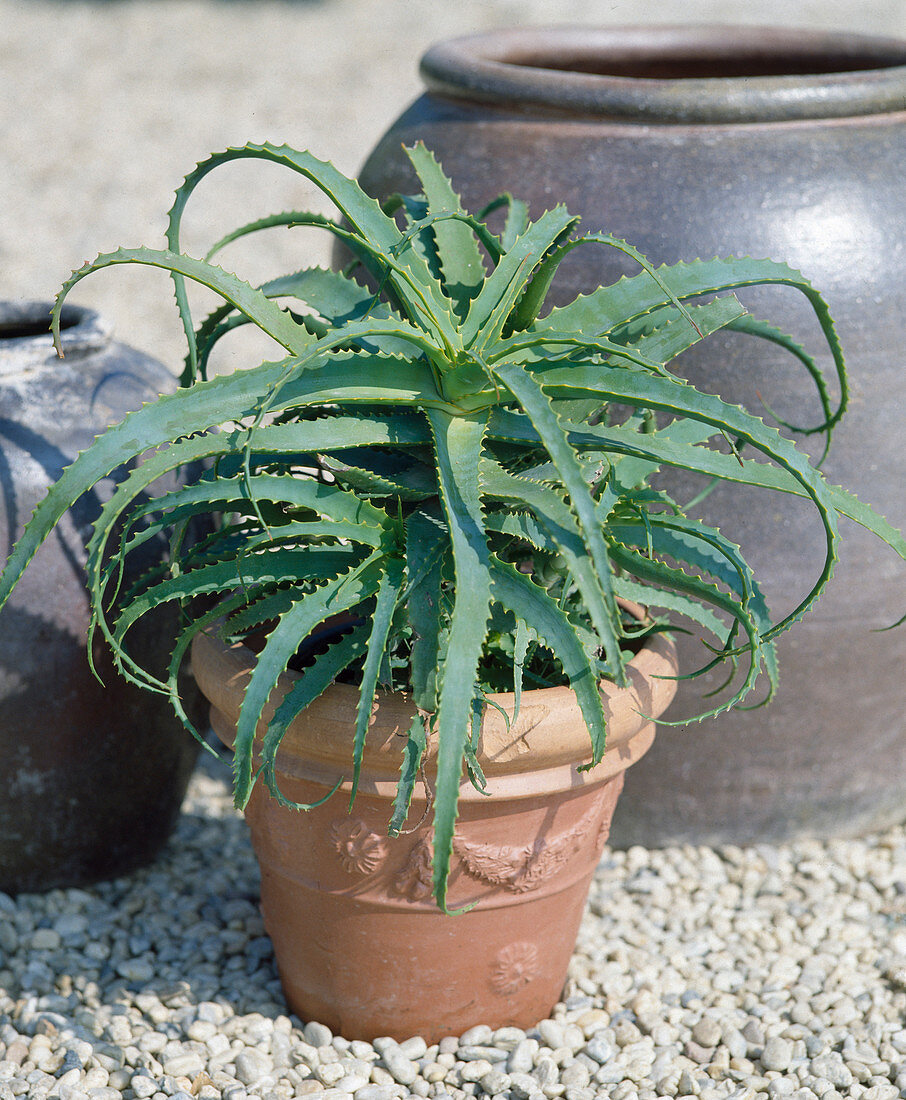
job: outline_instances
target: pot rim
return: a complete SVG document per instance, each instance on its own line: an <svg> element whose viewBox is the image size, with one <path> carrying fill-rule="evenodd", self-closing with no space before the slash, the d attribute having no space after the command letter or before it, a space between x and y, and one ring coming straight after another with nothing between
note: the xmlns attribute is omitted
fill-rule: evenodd
<svg viewBox="0 0 906 1100"><path fill-rule="evenodd" d="M513 28L459 37L437 43L423 55L420 71L429 91L443 96L491 104L502 109L532 109L640 123L741 123L840 118L902 111L906 100L906 39L805 29L735 25L665 25L655 26L590 26L564 25ZM669 65L675 72L725 69L729 75L654 77L647 74ZM791 71L777 70L785 58Z"/></svg>
<svg viewBox="0 0 906 1100"><path fill-rule="evenodd" d="M655 734L652 719L662 714L677 691L676 647L672 637L662 633L653 635L627 665L629 686L623 689L607 679L599 684L608 728L604 760L590 772L578 772L576 767L590 756L590 740L574 692L566 686L524 690L518 719L509 728L496 707L486 707L478 758L493 794L530 771L544 790L602 782L626 768L649 748ZM355 685L335 682L294 721L287 730L278 758L279 773L332 785L339 773L349 771L359 692ZM256 654L241 642L228 646L212 630L198 634L192 643L192 668L201 689L212 704L212 728L230 746L235 723ZM384 691L377 696L365 745L360 791L383 794L396 788L404 741L414 710L410 696ZM298 674L282 673L276 694L265 712L266 718ZM513 693L494 693L488 697L512 716L514 699ZM428 746L424 762L430 775L434 769L436 742Z"/></svg>
<svg viewBox="0 0 906 1100"><path fill-rule="evenodd" d="M25 369L56 363L57 358L50 329L50 319L53 302L46 300L0 300L0 374L17 373ZM65 303L61 313L61 343L65 357L82 355L102 350L111 343L112 327L97 311L80 305Z"/></svg>

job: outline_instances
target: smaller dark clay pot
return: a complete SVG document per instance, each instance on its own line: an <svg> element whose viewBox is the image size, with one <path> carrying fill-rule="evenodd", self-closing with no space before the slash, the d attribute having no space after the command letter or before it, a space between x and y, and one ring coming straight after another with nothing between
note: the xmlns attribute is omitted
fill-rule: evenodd
<svg viewBox="0 0 906 1100"><path fill-rule="evenodd" d="M104 686L91 674L86 651L88 600L84 585L85 543L102 502L103 488L81 499L37 553L0 617L0 890L10 893L79 885L121 874L151 861L165 842L176 818L199 749L163 700L127 683L112 667L105 647L97 642L94 655ZM50 303L0 303L0 537L5 559L33 510L65 467L109 424L175 385L171 374L155 360L112 341L109 326L94 312L73 306L63 310L63 361L54 353L49 332ZM164 616L136 642L145 659L166 655L162 644L174 624Z"/></svg>

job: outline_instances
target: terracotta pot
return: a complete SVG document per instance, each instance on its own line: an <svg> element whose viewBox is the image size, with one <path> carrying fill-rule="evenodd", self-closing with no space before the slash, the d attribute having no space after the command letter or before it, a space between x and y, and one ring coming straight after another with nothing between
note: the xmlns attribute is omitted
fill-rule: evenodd
<svg viewBox="0 0 906 1100"><path fill-rule="evenodd" d="M533 217L563 201L591 229L602 228L639 246L655 263L731 254L773 256L799 268L824 292L838 323L851 374L852 405L824 469L830 481L845 484L901 528L906 524L906 449L902 446L906 392L901 330L906 307L906 238L902 184L906 171L906 43L849 35L752 27L526 28L444 42L426 54L421 69L429 90L393 124L365 165L361 180L375 196L412 188L416 182L400 146L421 139L437 153L468 209L477 210L503 189L529 200ZM805 622L780 639L781 690L771 708L729 714L677 736L663 736L627 782L615 843L728 842L855 833L890 825L906 816L906 632L872 633L906 610L906 569L879 541L845 524L840 563L824 600ZM807 591L823 558L821 522L804 502L730 486L714 493L697 512L743 545L776 615L784 615ZM787 419L815 423L821 416L811 385L798 363L765 342L730 335L694 349L679 361L695 384L761 412L760 394ZM615 250L595 246L571 252L553 288L559 302L633 269ZM777 289L742 296L753 311L819 348L820 337L803 299L791 290ZM682 685L668 717L679 720L701 710L701 695L721 683L719 675ZM695 641L679 645L685 671L704 662ZM690 499L695 487L670 479L680 499Z"/></svg>
<svg viewBox="0 0 906 1100"><path fill-rule="evenodd" d="M676 674L673 643L659 635L630 662L631 689L601 685L608 719L608 748L600 765L580 774L576 766L589 756L588 737L572 692L565 688L526 691L518 719L508 734L501 716L488 707L479 756L488 781L489 798L463 781L450 882L450 907L475 906L458 917L440 914L431 895L431 826L424 785L416 787L407 833L390 840L386 831L412 705L405 695L381 695L369 729L360 789L350 813L342 789L322 807L300 814L279 806L259 783L246 812L261 870L262 910L290 1008L304 1019L316 1019L349 1038L424 1036L429 1043L479 1023L528 1027L547 1015L561 993L591 879L605 841L625 769L648 749L655 733L653 723L639 714L658 715L672 698L676 681L654 677ZM358 691L351 685L335 684L291 726L278 757L280 788L292 799L309 802L321 797L349 769ZM192 650L193 671L211 703L211 724L224 742L231 745L246 681L255 658L249 649L200 635ZM512 695L496 695L495 700L512 714ZM430 751L425 763L430 785L435 759Z"/></svg>
<svg viewBox="0 0 906 1100"><path fill-rule="evenodd" d="M165 841L175 821L197 753L197 746L172 715L168 703L133 687L115 672L99 640L94 655L106 687L91 674L86 653L88 602L84 577L85 545L102 500L95 492L80 500L37 554L0 616L0 888L9 893L83 884L124 873L153 859ZM35 507L64 468L107 425L175 384L163 365L112 340L109 326L94 312L74 306L63 308L63 361L54 354L48 329L51 304L47 303L0 303L0 532L4 559ZM140 655L166 657L165 639L176 624L175 616L167 616L135 639ZM165 547L159 544L144 560L143 568L158 560Z"/></svg>

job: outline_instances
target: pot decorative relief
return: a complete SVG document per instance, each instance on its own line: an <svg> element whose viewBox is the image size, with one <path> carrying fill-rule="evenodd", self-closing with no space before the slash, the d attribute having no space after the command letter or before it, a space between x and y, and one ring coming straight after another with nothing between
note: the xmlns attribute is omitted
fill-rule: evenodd
<svg viewBox="0 0 906 1100"><path fill-rule="evenodd" d="M37 555L21 585L0 614L0 891L31 891L82 884L123 873L151 860L165 841L176 818L197 753L197 745L171 714L168 703L142 693L114 672L103 645L95 645L94 657L105 684L93 677L85 655L88 606L84 577L85 543L101 501L97 494L83 498ZM157 361L113 341L109 327L95 312L74 306L63 309L63 361L56 358L49 333L50 303L0 303L0 534L6 556L46 489L105 426L175 384L170 373ZM146 654L155 653L156 637L149 630L140 642Z"/></svg>
<svg viewBox="0 0 906 1100"><path fill-rule="evenodd" d="M906 397L901 330L906 308L906 237L902 182L906 173L906 42L796 30L702 27L525 28L448 41L428 51L421 64L427 91L391 127L365 165L361 182L375 196L409 190L415 184L400 145L422 140L434 151L470 209L479 208L516 180L535 217L555 201L640 248L654 263L730 254L774 257L799 268L825 295L839 328L851 376L850 408L823 468L830 482L846 484L901 528L906 521L906 448L902 447ZM665 734L628 780L615 843L729 842L860 832L889 824L906 816L906 632L873 632L888 623L906 588L906 570L849 524L835 576L820 607L779 643L780 691L768 709L730 713L702 726ZM716 490L695 513L738 538L776 615L795 607L812 573L821 534L806 507L791 498L755 499L729 485ZM817 424L822 414L804 373L772 344L726 335L690 352L683 361L694 384L755 410L763 401L796 425ZM632 269L614 248L573 251L553 286L555 303ZM812 332L803 300L780 286L744 300L757 317L764 302L773 320L807 344ZM702 693L719 682L711 679L683 684L668 718L681 719L699 709ZM701 652L680 643L681 668L698 667Z"/></svg>
<svg viewBox="0 0 906 1100"><path fill-rule="evenodd" d="M304 1019L317 1019L348 1038L422 1035L430 1043L479 1023L528 1027L548 1015L562 990L591 879L605 842L625 769L648 750L654 736L653 722L675 691L675 655L672 641L658 635L629 663L630 688L601 685L609 727L604 761L586 773L576 769L589 754L588 737L572 692L564 687L524 692L518 717L509 730L496 710L488 706L478 756L488 782L487 795L462 782L450 883L450 906L469 910L456 916L441 913L432 896L430 791L434 763L430 749L404 832L391 840L386 833L412 704L404 695L381 695L368 731L361 782L352 808L348 808L347 784L322 806L300 814L279 805L258 783L246 813L261 871L262 910L290 1008ZM277 759L282 793L297 801L312 802L324 796L350 767L358 691L353 685L335 684L308 708L288 730ZM193 642L192 667L202 691L211 699L211 724L225 743L231 745L243 692L256 656L242 644L229 647L204 633ZM496 694L493 700L513 715L513 696ZM278 691L286 691L291 680L286 674Z"/></svg>

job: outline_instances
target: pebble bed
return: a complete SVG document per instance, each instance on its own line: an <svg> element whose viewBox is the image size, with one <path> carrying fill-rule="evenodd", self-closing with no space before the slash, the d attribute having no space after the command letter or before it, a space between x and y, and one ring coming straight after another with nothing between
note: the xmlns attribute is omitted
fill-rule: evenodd
<svg viewBox="0 0 906 1100"><path fill-rule="evenodd" d="M318 1100L390 1100L401 1097L593 1100L652 1100L656 1097L700 1097L704 1100L895 1100L906 1095L906 828L863 840L771 846L607 851L596 876L564 998L549 1019L528 1030L482 1026L428 1047L423 1039L350 1041L324 1026L288 1016L257 905L257 869L244 824L232 809L225 773L214 764L198 768L174 839L156 864L129 877L93 887L0 899L0 1098L236 1100L316 1096Z"/></svg>

